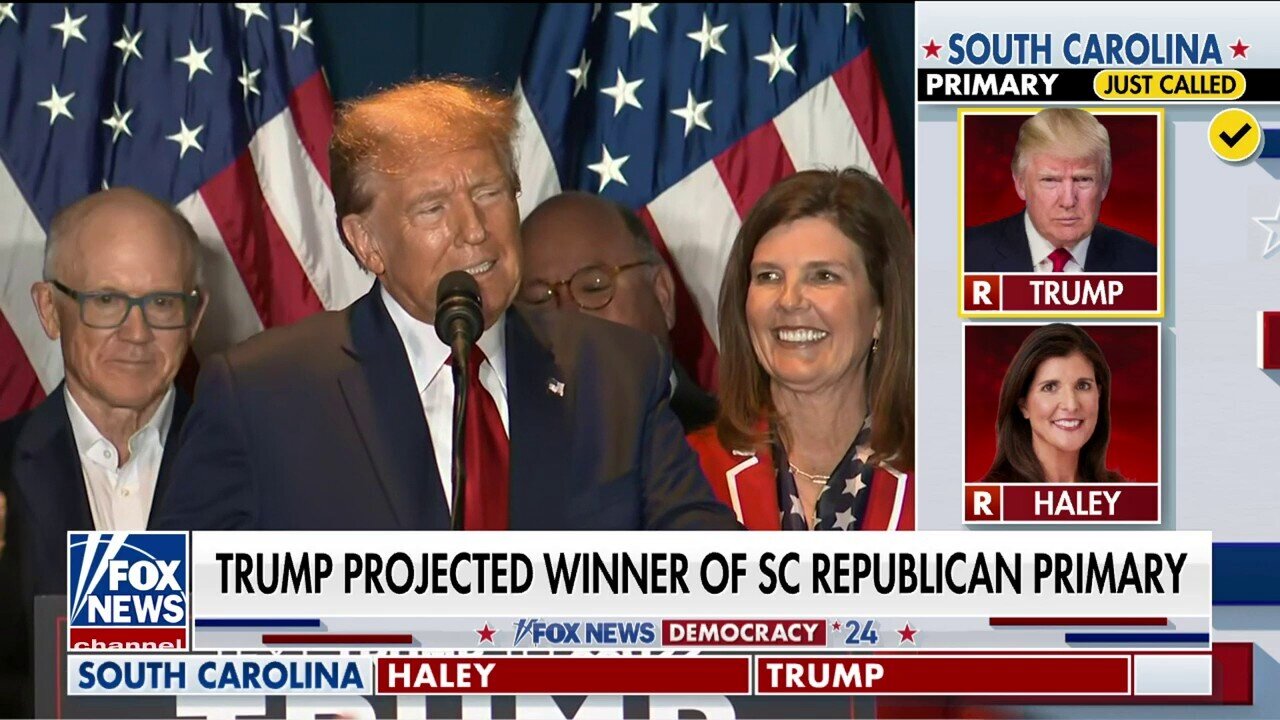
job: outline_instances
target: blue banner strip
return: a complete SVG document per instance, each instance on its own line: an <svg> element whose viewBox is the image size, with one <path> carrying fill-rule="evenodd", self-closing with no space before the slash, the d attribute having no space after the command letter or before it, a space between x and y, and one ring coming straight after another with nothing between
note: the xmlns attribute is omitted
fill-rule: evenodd
<svg viewBox="0 0 1280 720"><path fill-rule="evenodd" d="M1215 605L1280 605L1280 543L1213 543L1213 601ZM1274 147L1280 153L1280 137Z"/></svg>
<svg viewBox="0 0 1280 720"><path fill-rule="evenodd" d="M1164 643L1190 644L1195 643L1209 643L1211 636L1207 633L1065 633L1065 639L1067 643L1123 643L1127 644Z"/></svg>
<svg viewBox="0 0 1280 720"><path fill-rule="evenodd" d="M1259 157L1262 158L1280 158L1280 128L1263 129L1263 145Z"/></svg>
<svg viewBox="0 0 1280 720"><path fill-rule="evenodd" d="M270 628L322 628L322 622L318 619L246 618L207 618L205 619L197 619L193 622L196 628L242 628L247 629Z"/></svg>

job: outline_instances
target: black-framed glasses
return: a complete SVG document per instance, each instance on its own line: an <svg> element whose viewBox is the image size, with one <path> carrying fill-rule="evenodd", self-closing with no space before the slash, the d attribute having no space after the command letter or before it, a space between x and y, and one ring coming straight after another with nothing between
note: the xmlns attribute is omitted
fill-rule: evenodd
<svg viewBox="0 0 1280 720"><path fill-rule="evenodd" d="M193 319L200 302L200 290L185 292L155 292L136 297L117 291L76 291L56 280L48 280L54 287L78 303L81 321L88 327L99 329L113 329L123 324L134 306L139 306L145 323L152 329L178 329L188 327Z"/></svg>
<svg viewBox="0 0 1280 720"><path fill-rule="evenodd" d="M523 284L520 293L520 300L529 305L545 305L556 297L557 289L562 286L567 286L574 302L583 310L598 310L607 306L613 300L617 276L627 270L643 266L653 265L652 261L642 260L626 264L610 266L602 265L587 266L577 271L568 279L555 282L536 281Z"/></svg>

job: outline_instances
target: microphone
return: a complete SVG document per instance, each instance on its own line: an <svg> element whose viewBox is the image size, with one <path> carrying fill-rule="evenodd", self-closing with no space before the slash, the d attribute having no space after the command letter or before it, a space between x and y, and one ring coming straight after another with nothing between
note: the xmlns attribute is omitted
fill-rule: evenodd
<svg viewBox="0 0 1280 720"><path fill-rule="evenodd" d="M451 348L454 391L453 418L452 509L451 528L458 531L464 529L466 472L465 463L465 417L467 401L468 371L470 350L484 330L480 289L474 278L464 271L452 271L444 276L438 285L436 297L437 302L434 326L438 337Z"/></svg>
<svg viewBox="0 0 1280 720"><path fill-rule="evenodd" d="M480 288L474 278L466 272L460 270L448 273L441 279L436 292L436 314L434 324L438 337L452 349L456 360L460 349L468 348L477 341L484 329Z"/></svg>

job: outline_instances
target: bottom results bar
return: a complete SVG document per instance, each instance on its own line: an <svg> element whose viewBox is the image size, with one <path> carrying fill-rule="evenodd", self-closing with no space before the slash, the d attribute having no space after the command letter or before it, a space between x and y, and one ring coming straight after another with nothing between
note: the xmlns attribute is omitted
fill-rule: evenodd
<svg viewBox="0 0 1280 720"><path fill-rule="evenodd" d="M821 656L762 656L755 659L756 695L864 694L869 695L917 694L975 695L1130 695L1131 657L1125 656L931 656L875 656L860 658Z"/></svg>
<svg viewBox="0 0 1280 720"><path fill-rule="evenodd" d="M996 697L1104 697L1209 696L1215 692L1213 657L1208 653L1102 653L1080 654L1042 653L811 655L568 656L564 655L509 656L501 655L351 657L343 655L129 655L69 654L66 683L70 695L182 694L523 695L958 695Z"/></svg>
<svg viewBox="0 0 1280 720"><path fill-rule="evenodd" d="M988 655L980 656L877 656L847 657L819 656L757 656L753 662L747 657L559 657L379 658L377 688L379 694L709 694L732 695L753 694L761 695L938 694L961 695L1111 695L1126 696L1132 694L1132 658L1127 655L1067 656Z"/></svg>
<svg viewBox="0 0 1280 720"><path fill-rule="evenodd" d="M696 695L700 694L745 695L750 693L750 657L507 657L485 656L468 658L379 658L377 664L377 690L379 694L439 694L444 695L543 694Z"/></svg>

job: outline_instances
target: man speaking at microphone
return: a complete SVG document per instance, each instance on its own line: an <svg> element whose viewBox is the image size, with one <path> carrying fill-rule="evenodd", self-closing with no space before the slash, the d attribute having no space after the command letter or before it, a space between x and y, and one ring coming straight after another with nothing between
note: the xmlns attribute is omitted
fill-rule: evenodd
<svg viewBox="0 0 1280 720"><path fill-rule="evenodd" d="M667 403L670 360L649 335L583 315L512 309L520 280L518 178L513 150L516 126L513 99L459 82L420 80L351 103L339 113L330 147L332 185L341 237L362 267L378 278L369 292L350 306L263 333L204 363L158 528L183 529L447 529L453 519L453 375L449 348L435 332L437 293L446 274L463 270L478 284L484 330L470 352L466 430L461 456L467 458L460 527L471 529L734 529L733 516L715 499Z"/></svg>

